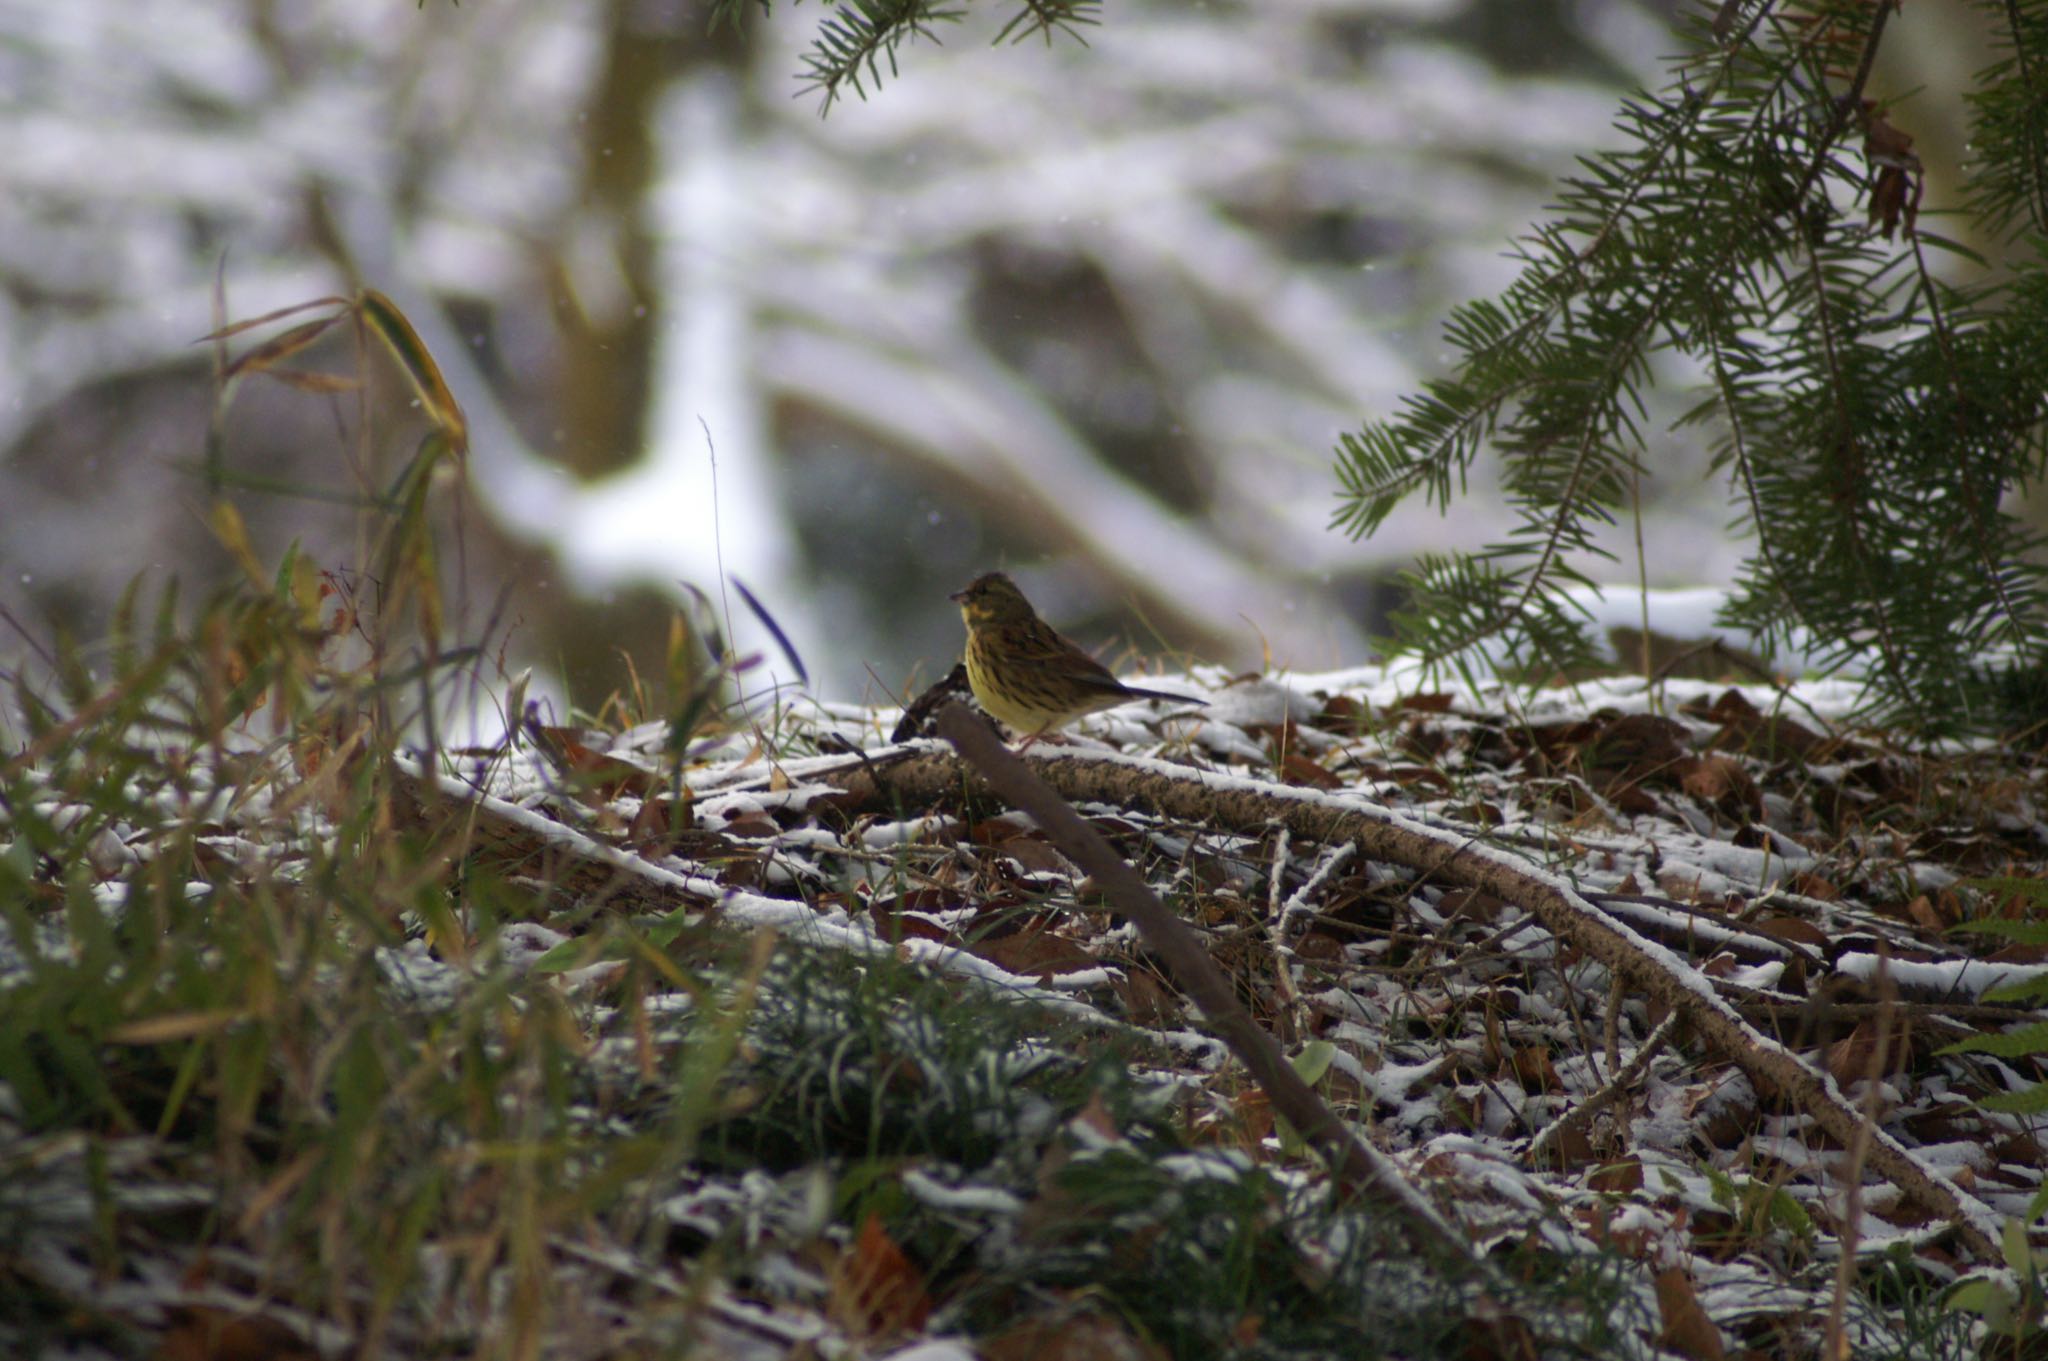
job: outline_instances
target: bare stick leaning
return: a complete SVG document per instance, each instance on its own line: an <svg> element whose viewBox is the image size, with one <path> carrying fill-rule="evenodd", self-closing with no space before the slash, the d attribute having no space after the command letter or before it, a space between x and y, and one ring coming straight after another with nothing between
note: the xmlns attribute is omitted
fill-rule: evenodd
<svg viewBox="0 0 2048 1361"><path fill-rule="evenodd" d="M1192 934L1154 894L1141 876L1065 800L1002 744L986 723L956 701L939 711L936 728L1001 798L1030 815L1047 837L1097 883L1116 909L1132 920L1149 946L1270 1099L1273 1110L1286 1119L1323 1158L1345 1193L1366 1197L1396 1213L1411 1239L1469 1261L1474 1258L1470 1245L1392 1165L1352 1132L1295 1072L1274 1040L1234 998L1228 982Z"/></svg>

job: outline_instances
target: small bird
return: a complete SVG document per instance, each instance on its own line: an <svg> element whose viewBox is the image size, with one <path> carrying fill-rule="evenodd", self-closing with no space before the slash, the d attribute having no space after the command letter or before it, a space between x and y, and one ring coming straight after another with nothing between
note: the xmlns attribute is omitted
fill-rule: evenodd
<svg viewBox="0 0 2048 1361"><path fill-rule="evenodd" d="M949 598L960 604L966 628L965 667L970 688L984 710L1025 737L1024 746L1086 714L1143 699L1192 704L1204 703L1189 696L1125 686L1099 663L1044 622L1007 574L989 571Z"/></svg>

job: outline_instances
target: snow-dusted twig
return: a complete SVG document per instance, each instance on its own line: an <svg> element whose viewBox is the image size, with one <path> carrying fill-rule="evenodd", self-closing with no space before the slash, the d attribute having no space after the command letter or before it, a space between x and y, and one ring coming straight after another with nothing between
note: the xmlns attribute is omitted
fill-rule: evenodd
<svg viewBox="0 0 2048 1361"><path fill-rule="evenodd" d="M1865 1117L1865 1130L1849 1143L1840 1181L1843 1189L1842 1210L1837 1228L1838 1258L1836 1275L1825 1327L1825 1355L1832 1359L1851 1356L1844 1324L1848 1302L1857 1274L1857 1244L1863 1232L1861 1173L1869 1151L1869 1131L1874 1130L1883 1098L1883 1085L1896 1019L1890 1010L1897 992L1882 959L1877 978L1881 1011L1877 1017L1865 1071L1861 1107Z"/></svg>
<svg viewBox="0 0 2048 1361"><path fill-rule="evenodd" d="M1348 863L1358 849L1354 843L1347 843L1327 849L1306 881L1286 899L1283 908L1283 917L1288 919L1314 911L1309 905L1312 896L1336 870Z"/></svg>
<svg viewBox="0 0 2048 1361"><path fill-rule="evenodd" d="M1307 1035L1307 1014L1294 982L1293 971L1293 951L1286 938L1286 917L1282 894L1284 873L1288 863L1290 836L1284 824L1276 832L1269 886L1266 936L1274 959L1275 999L1286 1014L1296 1036Z"/></svg>
<svg viewBox="0 0 2048 1361"><path fill-rule="evenodd" d="M1647 1036L1626 1065L1617 1072L1599 1089L1540 1132L1530 1143L1524 1154L1524 1165L1540 1168L1558 1140L1571 1130L1585 1126L1591 1119L1634 1085L1663 1046L1680 1019L1681 1013L1673 1011ZM1608 1015L1613 1016L1617 1009L1611 1007Z"/></svg>

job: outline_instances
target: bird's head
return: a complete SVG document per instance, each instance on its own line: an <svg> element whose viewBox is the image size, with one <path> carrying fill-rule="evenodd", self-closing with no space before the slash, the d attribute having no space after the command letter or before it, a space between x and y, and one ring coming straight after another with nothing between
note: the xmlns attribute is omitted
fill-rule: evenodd
<svg viewBox="0 0 2048 1361"><path fill-rule="evenodd" d="M1000 572L989 572L978 577L962 590L954 593L950 598L961 606L963 618L970 627L981 624L998 624L1032 619L1036 615L1031 605L1008 576Z"/></svg>

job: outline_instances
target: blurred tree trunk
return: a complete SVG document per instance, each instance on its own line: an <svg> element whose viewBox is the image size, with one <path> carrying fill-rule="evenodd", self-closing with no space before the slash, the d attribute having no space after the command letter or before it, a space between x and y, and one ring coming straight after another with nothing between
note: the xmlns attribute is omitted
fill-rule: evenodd
<svg viewBox="0 0 2048 1361"><path fill-rule="evenodd" d="M547 250L550 297L559 331L555 410L560 414L555 455L580 479L598 478L631 464L642 455L650 409L653 349L668 306L655 276L659 222L652 218L661 159L653 119L671 85L706 65L739 69L745 60L752 10L712 32L708 6L693 0L608 0L604 45L585 108L579 208ZM652 664L667 653L670 602L659 589L633 589L590 600L565 591L552 594L558 607L533 620L542 653L557 660L574 704L594 708L629 683L625 658L632 658L656 703L673 703Z"/></svg>
<svg viewBox="0 0 2048 1361"><path fill-rule="evenodd" d="M650 201L658 160L652 117L671 82L706 64L736 68L743 62L752 9L712 33L708 6L689 0L609 0L604 47L583 123L581 209L550 249L552 299L560 331L559 410L562 415L559 457L580 477L600 475L635 461L641 450L649 404L651 342L663 320L663 301L656 283Z"/></svg>

